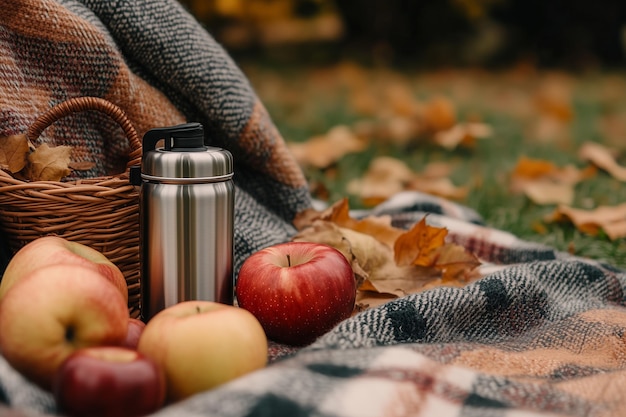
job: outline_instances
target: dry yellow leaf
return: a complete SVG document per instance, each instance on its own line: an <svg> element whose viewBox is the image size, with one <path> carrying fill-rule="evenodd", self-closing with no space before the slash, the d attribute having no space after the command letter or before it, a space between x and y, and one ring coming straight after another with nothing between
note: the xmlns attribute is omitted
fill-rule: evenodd
<svg viewBox="0 0 626 417"><path fill-rule="evenodd" d="M459 123L449 129L437 132L434 137L434 142L440 146L450 150L457 148L458 146L462 146L472 148L476 145L476 140L490 137L492 134L492 130L489 125L481 123Z"/></svg>
<svg viewBox="0 0 626 417"><path fill-rule="evenodd" d="M524 182L521 186L523 192L533 203L540 205L546 205L559 204L568 205L572 203L574 199L574 187L572 184L564 183L560 183L544 180L532 181Z"/></svg>
<svg viewBox="0 0 626 417"><path fill-rule="evenodd" d="M610 174L611 176L620 181L626 181L626 167L619 165L616 160L614 154L615 152L600 144L592 142L585 142L579 150L579 156L582 160L589 161L599 168L604 170Z"/></svg>
<svg viewBox="0 0 626 417"><path fill-rule="evenodd" d="M342 199L323 211L310 210L300 214L297 219L299 233L291 240L321 243L337 248L351 263L359 284L357 294L358 310L381 304L394 298L421 291L434 285L462 285L478 275L473 272L480 263L474 255L466 251L464 247L445 241L447 229L427 225L425 218L408 230L394 228L387 216L376 217L371 216L358 220L351 217L347 199Z"/></svg>
<svg viewBox="0 0 626 417"><path fill-rule="evenodd" d="M347 126L336 126L330 130L324 135L314 137L305 142L298 143L292 142L288 143L289 148L297 161L303 166L312 166L318 168L325 168L336 162L347 154L361 151L365 149L367 144L356 136Z"/></svg>
<svg viewBox="0 0 626 417"><path fill-rule="evenodd" d="M441 271L441 279L443 283L460 282L466 282L470 279L473 272L481 263L475 255L467 251L462 246L451 243L447 243L435 250L433 254L435 260L433 266L436 269Z"/></svg>
<svg viewBox="0 0 626 417"><path fill-rule="evenodd" d="M536 204L546 205L555 204L560 204L567 205L571 204L574 198L574 188L576 184L585 179L592 177L596 172L596 168L591 165L581 170L570 164L561 168L551 161L539 159L531 159L523 155L519 160L511 175L510 191L524 193L528 198Z"/></svg>
<svg viewBox="0 0 626 417"><path fill-rule="evenodd" d="M419 191L446 198L460 200L466 197L469 190L465 187L455 186L447 176L451 169L444 169L441 163L436 164L436 167L426 166L423 173L414 172L402 161L392 157L382 156L373 159L364 175L349 182L346 189L349 193L360 197L364 204L370 205L379 203L402 191L409 190Z"/></svg>
<svg viewBox="0 0 626 417"><path fill-rule="evenodd" d="M549 222L564 221L571 221L579 231L592 235L597 235L601 229L611 240L626 237L626 203L614 206L601 206L591 210L578 209L563 205L559 207L545 219Z"/></svg>
<svg viewBox="0 0 626 417"><path fill-rule="evenodd" d="M330 221L342 228L346 228L373 236L379 241L392 248L396 239L405 231L391 226L391 217L382 215L380 216L369 216L363 219L357 220L351 217L348 200L345 198L336 202L326 210L320 214L319 219Z"/></svg>
<svg viewBox="0 0 626 417"><path fill-rule="evenodd" d="M51 147L46 144L42 144L36 148L33 152L28 155L28 163L26 175L31 181L59 181L66 176L70 174L71 171L69 167L72 148L68 146L61 146Z"/></svg>
<svg viewBox="0 0 626 417"><path fill-rule="evenodd" d="M386 156L373 158L365 174L360 178L354 179L348 183L347 190L350 194L357 195L365 200L369 199L384 200L406 189L406 186L414 179L415 175L409 167L403 162L398 159Z"/></svg>
<svg viewBox="0 0 626 417"><path fill-rule="evenodd" d="M8 170L11 173L17 173L23 169L27 162L27 156L29 152L29 144L26 135L22 134L20 135L13 135L5 137L0 137L0 166L4 169Z"/></svg>

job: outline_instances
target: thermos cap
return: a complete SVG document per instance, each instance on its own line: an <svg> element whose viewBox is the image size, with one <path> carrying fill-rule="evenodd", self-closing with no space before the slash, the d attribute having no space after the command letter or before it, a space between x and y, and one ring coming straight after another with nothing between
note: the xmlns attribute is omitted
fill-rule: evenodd
<svg viewBox="0 0 626 417"><path fill-rule="evenodd" d="M165 128L153 129L146 133L143 138L142 177L147 180L192 179L211 181L221 181L230 179L233 174L233 159L231 153L224 149L204 145L204 137L202 125L198 123L188 123L181 125ZM163 140L164 146L156 146Z"/></svg>

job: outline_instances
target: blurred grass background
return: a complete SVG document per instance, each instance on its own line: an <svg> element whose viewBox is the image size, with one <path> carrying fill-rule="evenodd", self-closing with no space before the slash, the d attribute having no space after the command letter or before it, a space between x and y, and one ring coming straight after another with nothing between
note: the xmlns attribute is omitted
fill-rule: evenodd
<svg viewBox="0 0 626 417"><path fill-rule="evenodd" d="M400 159L418 172L432 161L453 163L452 182L469 187L469 194L459 202L476 210L489 226L508 231L524 239L541 242L562 250L626 267L626 239L609 240L605 235L590 236L580 232L568 223L550 223L543 220L555 207L535 204L523 195L510 192L509 176L521 156L548 160L560 165L585 166L576 153L586 140L601 143L617 150L621 164L626 165L626 85L623 42L625 5L612 0L597 4L580 1L451 0L442 2L320 0L185 0L185 4L225 46L248 77L286 140L300 143L340 125L350 126L379 116L363 112L354 102L355 88L368 89L403 88L418 101L441 95L455 105L457 121L480 121L494 129L490 138L477 140L475 146L447 149L419 140L401 144L372 137L366 150L346 155L330 167L319 169L304 167L314 195L329 202L348 196L352 208L367 207L357 196L348 194L347 185L352 179L361 177L374 157L386 155ZM626 202L626 186L602 171L577 185L572 206L587 209ZM553 87L562 93L556 113L536 107L538 95ZM355 87L353 75L367 81ZM381 100L380 111L390 104Z"/></svg>

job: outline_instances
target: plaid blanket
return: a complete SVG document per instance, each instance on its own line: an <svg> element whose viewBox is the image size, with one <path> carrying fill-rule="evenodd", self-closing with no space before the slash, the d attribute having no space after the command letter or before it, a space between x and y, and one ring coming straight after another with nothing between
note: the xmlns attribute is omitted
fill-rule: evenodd
<svg viewBox="0 0 626 417"><path fill-rule="evenodd" d="M427 221L449 229L449 238L463 245L486 261L481 279L462 288L441 287L400 298L347 319L311 345L297 350L272 344L268 367L158 411L154 416L361 416L620 416L626 408L626 338L626 310L623 303L626 272L599 262L578 258L485 226L477 213L462 206L419 193L402 193L369 212L353 212L354 216L391 213L396 226L407 227L428 213ZM139 131L189 120L199 121L207 127L209 140L232 151L237 162L236 268L253 250L288 239L295 231L290 222L295 213L311 205L305 181L263 107L236 65L194 19L172 0L129 1L101 0L0 0L0 135L22 133L37 115L53 104L74 96L97 95L124 107ZM104 119L91 114L53 127L40 140L75 145L86 159L95 154L100 162L89 175L98 175L121 165L129 146ZM40 416L58 413L52 396L29 383L0 357L0 411L20 416Z"/></svg>

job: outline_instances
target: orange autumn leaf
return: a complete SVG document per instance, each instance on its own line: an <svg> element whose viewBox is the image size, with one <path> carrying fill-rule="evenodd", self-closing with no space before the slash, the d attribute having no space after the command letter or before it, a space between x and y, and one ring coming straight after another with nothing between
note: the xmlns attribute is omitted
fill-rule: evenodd
<svg viewBox="0 0 626 417"><path fill-rule="evenodd" d="M394 245L394 259L397 264L403 266L409 265L432 266L432 258L434 253L437 249L445 244L445 238L448 232L447 229L430 226L426 224L426 217L425 217L408 231L397 238Z"/></svg>
<svg viewBox="0 0 626 417"><path fill-rule="evenodd" d="M531 179L545 176L555 172L558 168L553 162L539 159L532 159L522 155L518 161L512 173L514 177L532 178Z"/></svg>
<svg viewBox="0 0 626 417"><path fill-rule="evenodd" d="M458 279L464 280L481 263L476 256L466 251L464 247L451 243L446 243L447 229L427 225L425 216L424 218L396 240L394 247L394 258L397 265L402 266L411 265L432 268L441 272L442 283Z"/></svg>
<svg viewBox="0 0 626 417"><path fill-rule="evenodd" d="M454 103L446 97L442 96L435 96L424 105L421 116L423 122L430 131L436 132L449 129L453 127L457 120L456 109Z"/></svg>
<svg viewBox="0 0 626 417"><path fill-rule="evenodd" d="M371 216L360 219L351 217L348 200L344 198L323 211L308 210L299 214L295 220L299 231L291 240L321 243L337 248L350 262L358 282L357 295L357 311L384 303L392 299L439 285L462 285L479 276L474 271L480 263L474 255L466 251L464 247L451 243L446 243L447 229L426 225L425 217L408 231L393 227L388 216Z"/></svg>

